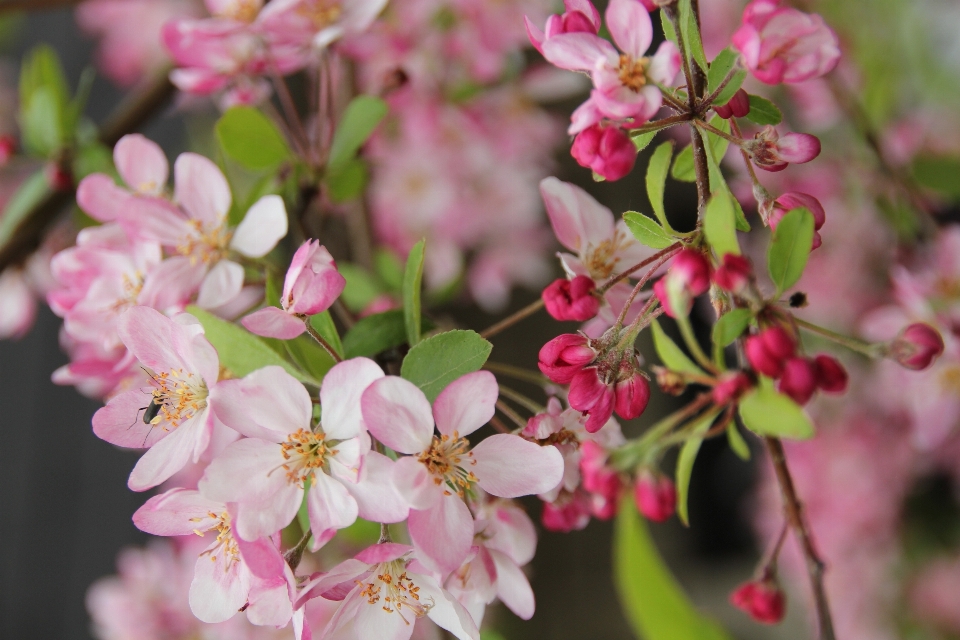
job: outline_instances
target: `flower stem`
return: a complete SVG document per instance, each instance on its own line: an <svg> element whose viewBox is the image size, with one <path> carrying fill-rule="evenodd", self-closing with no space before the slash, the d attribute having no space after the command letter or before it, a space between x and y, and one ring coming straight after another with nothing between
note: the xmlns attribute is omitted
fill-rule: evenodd
<svg viewBox="0 0 960 640"><path fill-rule="evenodd" d="M699 364L712 373L718 373L718 369L710 359L706 356L694 334L692 326L687 316L680 316L675 319L680 330L682 336L686 345Z"/></svg>
<svg viewBox="0 0 960 640"><path fill-rule="evenodd" d="M704 113L713 103L739 71L742 69L738 60L733 66L715 90L705 97L699 104L700 113Z"/></svg>
<svg viewBox="0 0 960 640"><path fill-rule="evenodd" d="M301 560L308 543L312 536L312 532L309 528L303 535L301 539L296 546L289 550L284 554L284 558L290 567L291 571L295 572Z"/></svg>
<svg viewBox="0 0 960 640"><path fill-rule="evenodd" d="M643 287L663 264L672 257L672 253L664 256L642 276L635 286L619 315L615 326L620 327L625 320L631 306L639 293Z"/></svg>
<svg viewBox="0 0 960 640"><path fill-rule="evenodd" d="M717 135L738 146L740 146L743 142L742 138L732 136L715 127L704 121L695 119L691 122L698 127L713 134Z"/></svg>
<svg viewBox="0 0 960 640"><path fill-rule="evenodd" d="M535 414L541 413L545 411L544 407L538 404L526 396L508 387L501 385L499 385L500 394L523 406Z"/></svg>
<svg viewBox="0 0 960 640"><path fill-rule="evenodd" d="M484 338L488 338L499 333L540 310L544 305L543 298L538 299L504 319L500 321L480 332L480 336Z"/></svg>
<svg viewBox="0 0 960 640"><path fill-rule="evenodd" d="M498 373L518 380L522 380L540 386L550 384L550 380L541 374L508 364L491 361L487 361L483 368L495 373Z"/></svg>
<svg viewBox="0 0 960 640"><path fill-rule="evenodd" d="M324 348L337 364L344 360L336 351L311 325L308 317L304 315L298 316L303 320L307 333Z"/></svg>
<svg viewBox="0 0 960 640"><path fill-rule="evenodd" d="M882 345L870 343L848 336L843 335L798 318L794 317L793 320L798 326L812 333L819 335L845 347L874 359L883 358Z"/></svg>
<svg viewBox="0 0 960 640"><path fill-rule="evenodd" d="M691 115L688 113L682 113L651 122L643 126L629 130L631 138L645 133L656 132L691 120Z"/></svg>
<svg viewBox="0 0 960 640"><path fill-rule="evenodd" d="M630 276L634 272L666 256L671 256L682 248L681 244L677 242L647 258L608 279L604 284L597 288L596 292L601 295L610 289L614 285Z"/></svg>
<svg viewBox="0 0 960 640"><path fill-rule="evenodd" d="M517 413L511 408L503 402L497 399L495 407L498 410L510 419L521 430L526 427L526 421Z"/></svg>
<svg viewBox="0 0 960 640"><path fill-rule="evenodd" d="M631 469L638 461L638 453L646 449L673 429L696 414L712 401L712 393L706 392L699 395L686 406L678 410L651 426L642 436L625 444L611 454L611 462L615 468L626 470Z"/></svg>

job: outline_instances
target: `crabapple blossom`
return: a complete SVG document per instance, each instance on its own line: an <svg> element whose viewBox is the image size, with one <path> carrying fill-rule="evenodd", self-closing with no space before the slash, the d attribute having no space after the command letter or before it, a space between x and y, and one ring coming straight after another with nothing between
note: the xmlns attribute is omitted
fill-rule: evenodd
<svg viewBox="0 0 960 640"><path fill-rule="evenodd" d="M944 342L939 332L928 324L922 323L914 323L904 328L892 343L890 349L895 360L903 367L915 370L923 370L930 366L936 358L944 352Z"/></svg>
<svg viewBox="0 0 960 640"><path fill-rule="evenodd" d="M774 201L767 219L771 229L775 229L784 216L791 210L802 207L810 211L814 218L814 226L813 249L819 248L823 242L819 231L825 223L826 219L824 208L816 198L808 194L796 192L790 192L781 195Z"/></svg>
<svg viewBox="0 0 960 640"><path fill-rule="evenodd" d="M766 171L775 172L781 171L787 167L789 163L804 163L812 161L820 154L821 146L819 139L813 135L800 133L789 133L781 137L772 125L766 125L761 131L756 134L754 140L746 140L741 143L742 148L751 158L756 166Z"/></svg>
<svg viewBox="0 0 960 640"><path fill-rule="evenodd" d="M472 495L477 485L491 495L508 498L541 493L550 490L560 482L563 472L563 458L554 447L542 447L513 434L497 434L486 438L472 448L466 437L484 425L493 415L499 389L494 376L485 370L465 375L451 383L437 396L432 408L424 393L409 381L391 375L374 381L363 394L361 403L363 419L372 436L395 451L408 455L395 464L395 482L412 507L408 521L409 533L421 559L442 573L459 568L469 552L474 532L473 518L464 500ZM434 423L440 435L434 436Z"/></svg>
<svg viewBox="0 0 960 640"><path fill-rule="evenodd" d="M616 181L628 175L633 168L637 157L636 147L626 132L617 126L603 126L596 124L577 133L571 149L571 156L582 166L588 168L605 179L611 181Z"/></svg>
<svg viewBox="0 0 960 640"><path fill-rule="evenodd" d="M550 380L559 384L567 384L588 364L596 359L597 353L590 345L590 339L578 334L563 334L545 344L540 350L538 366L543 374L547 376Z"/></svg>
<svg viewBox="0 0 960 640"><path fill-rule="evenodd" d="M713 271L712 280L717 287L735 294L740 293L749 282L753 274L752 266L748 258L736 254L726 253L721 260L721 264Z"/></svg>
<svg viewBox="0 0 960 640"><path fill-rule="evenodd" d="M694 298L707 291L710 285L711 274L712 270L709 263L701 252L693 249L685 248L673 258L671 266L666 275L654 284L654 292L669 317L685 316L689 315ZM679 304L682 308L675 308L674 304Z"/></svg>
<svg viewBox="0 0 960 640"><path fill-rule="evenodd" d="M580 443L580 458L579 467L581 475L583 489L591 495L591 512L594 517L605 521L616 515L624 485L619 473L607 466L608 453L600 444L592 440L586 439Z"/></svg>
<svg viewBox="0 0 960 640"><path fill-rule="evenodd" d="M114 397L92 417L94 433L103 440L122 447L148 449L131 472L128 485L133 491L142 491L159 485L190 462L198 460L209 444L214 425L210 394L215 387L219 374L219 359L216 351L204 336L202 326L190 315L182 314L171 320L150 307L134 306L125 312L118 321L117 332L124 345L143 367L150 379L150 387L128 389ZM156 409L152 419L141 421L141 411Z"/></svg>
<svg viewBox="0 0 960 640"><path fill-rule="evenodd" d="M298 54L305 60L309 60L312 51L322 49L344 36L355 35L366 30L387 4L387 0L272 0L261 12L256 22L274 49L292 57Z"/></svg>
<svg viewBox="0 0 960 640"><path fill-rule="evenodd" d="M767 624L777 624L783 619L785 612L785 597L783 592L775 582L768 580L748 582L740 586L731 594L730 603L750 615L754 620Z"/></svg>
<svg viewBox="0 0 960 640"><path fill-rule="evenodd" d="M733 117L739 118L744 117L750 112L749 95L741 87L725 105L714 105L713 108L716 114L724 119L729 119Z"/></svg>
<svg viewBox="0 0 960 640"><path fill-rule="evenodd" d="M588 100L573 113L568 133L576 134L605 119L641 124L653 117L661 107L662 96L657 85L670 85L680 69L681 58L676 46L670 41L663 42L653 57L644 57L653 39L652 23L646 8L636 0L611 0L606 10L605 21L614 41L623 53L618 52L609 42L592 33L562 33L547 38L542 45L543 56L551 63L563 69L590 72L594 87Z"/></svg>
<svg viewBox="0 0 960 640"><path fill-rule="evenodd" d="M645 410L649 397L649 383L645 375L640 372L638 356L634 350L609 349L606 353L600 353L595 360L579 370L570 381L569 401L572 408L579 410L589 416L585 426L587 432L596 432L606 424L615 410L619 416L625 419L637 418Z"/></svg>
<svg viewBox="0 0 960 640"><path fill-rule="evenodd" d="M544 41L558 34L584 32L596 35L599 31L601 26L600 14L590 0L564 0L565 13L559 15L555 14L548 17L545 27L542 31L531 22L525 15L524 20L530 42L543 55L542 45Z"/></svg>
<svg viewBox="0 0 960 640"><path fill-rule="evenodd" d="M546 310L554 319L584 321L593 318L599 310L600 302L598 298L594 293L596 286L593 280L586 276L577 276L571 279L558 279L544 289L542 296Z"/></svg>
<svg viewBox="0 0 960 640"><path fill-rule="evenodd" d="M762 330L759 334L748 337L744 343L744 350L748 361L753 369L762 374L772 378L777 378L782 375L786 360L792 357L796 350L796 341L783 327L776 325Z"/></svg>
<svg viewBox="0 0 960 640"><path fill-rule="evenodd" d="M386 457L371 451L360 413L360 398L366 388L385 374L373 361L359 357L335 365L325 377L319 394L323 415L319 428L312 428L312 403L304 386L280 367L272 366L254 371L243 379L223 381L213 393L220 421L247 437L230 444L209 464L198 486L204 496L235 504L237 535L246 541L270 535L292 522L305 498L316 550L339 530L352 524L358 516L381 522L399 522L407 516L407 507L389 483L391 462Z"/></svg>
<svg viewBox="0 0 960 640"><path fill-rule="evenodd" d="M667 477L657 472L644 470L639 475L634 484L634 498L639 513L648 519L655 522L664 522L675 514L677 497L674 483Z"/></svg>
<svg viewBox="0 0 960 640"><path fill-rule="evenodd" d="M839 41L835 33L825 23L819 15L804 13L791 7L783 7L779 0L754 0L744 9L742 26L732 36L733 46L741 52L744 64L754 77L767 84L798 83L825 75L834 69L840 57Z"/></svg>
<svg viewBox="0 0 960 640"><path fill-rule="evenodd" d="M337 270L335 262L325 247L315 240L308 240L294 254L286 275L281 300L282 310L275 307L269 306L243 318L242 323L248 330L259 335L283 339L292 339L306 331L304 323L298 316L307 316L321 313L330 307L343 290L346 282Z"/></svg>

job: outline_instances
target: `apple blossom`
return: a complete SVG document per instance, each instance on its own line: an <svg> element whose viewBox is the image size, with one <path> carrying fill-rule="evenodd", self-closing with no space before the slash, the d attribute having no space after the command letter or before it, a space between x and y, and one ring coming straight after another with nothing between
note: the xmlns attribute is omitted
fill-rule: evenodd
<svg viewBox="0 0 960 640"><path fill-rule="evenodd" d="M571 279L558 279L544 289L542 296L546 310L554 319L584 321L591 319L597 314L600 304L598 297L594 295L596 286L593 280L586 276L577 276Z"/></svg>
<svg viewBox="0 0 960 640"><path fill-rule="evenodd" d="M813 249L819 248L823 242L819 232L825 223L826 219L824 208L816 198L808 194L796 192L788 192L778 197L773 203L771 210L768 215L768 222L771 228L775 229L778 224L789 211L802 207L810 211L814 218L814 228Z"/></svg>
<svg viewBox="0 0 960 640"><path fill-rule="evenodd" d="M741 143L742 148L751 158L756 166L766 171L775 172L781 171L787 167L789 163L804 163L812 161L820 154L821 146L819 139L812 135L800 133L789 133L781 137L772 125L766 125L761 131L756 134L754 140L747 140Z"/></svg>
<svg viewBox="0 0 960 640"><path fill-rule="evenodd" d="M577 133L571 148L571 156L582 166L588 168L605 179L611 181L619 180L629 174L633 169L637 155L636 147L626 132L617 126L602 127L598 123Z"/></svg>
<svg viewBox="0 0 960 640"><path fill-rule="evenodd" d="M583 32L597 34L601 26L600 14L590 0L564 0L565 12L560 15L556 14L549 16L543 31L534 25L528 17L524 17L527 33L530 41L539 53L543 53L542 45L544 41L558 34Z"/></svg>
<svg viewBox="0 0 960 640"><path fill-rule="evenodd" d="M922 370L930 366L936 358L944 352L944 342L939 332L928 324L920 323L914 323L904 328L892 343L891 351L895 360L907 369Z"/></svg>

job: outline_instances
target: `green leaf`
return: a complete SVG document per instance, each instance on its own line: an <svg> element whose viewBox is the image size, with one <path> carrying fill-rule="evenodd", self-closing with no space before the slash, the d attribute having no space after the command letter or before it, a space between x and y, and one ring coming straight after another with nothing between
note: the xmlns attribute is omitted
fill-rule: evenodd
<svg viewBox="0 0 960 640"><path fill-rule="evenodd" d="M679 23L685 44L690 54L703 71L707 71L708 65L704 51L695 15L692 9L691 0L680 0L679 7Z"/></svg>
<svg viewBox="0 0 960 640"><path fill-rule="evenodd" d="M693 362L665 332L655 319L651 325L655 349L661 361L668 369L679 372L691 373L699 375L706 375L704 371Z"/></svg>
<svg viewBox="0 0 960 640"><path fill-rule="evenodd" d="M730 144L728 140L713 133L707 132L706 139L706 143L712 155L713 161L719 166ZM718 116L714 116L709 123L720 131L730 134L730 122Z"/></svg>
<svg viewBox="0 0 960 640"><path fill-rule="evenodd" d="M638 516L633 500L624 499L616 521L613 544L614 548L613 562L616 586L621 605L636 637L646 640L730 640L730 636L713 621L700 614L689 600L661 558L644 521Z"/></svg>
<svg viewBox="0 0 960 640"><path fill-rule="evenodd" d="M711 190L715 193L722 191L727 193L730 197L729 201L733 208L735 223L735 228L740 231L746 232L750 231L751 227L747 221L742 208L738 200L733 196L721 171L717 160L710 154L707 159Z"/></svg>
<svg viewBox="0 0 960 640"><path fill-rule="evenodd" d="M960 199L960 157L950 156L921 156L915 160L911 169L914 179L921 185L939 192L955 200Z"/></svg>
<svg viewBox="0 0 960 640"><path fill-rule="evenodd" d="M410 349L401 366L401 376L417 385L432 403L449 383L462 376L480 369L486 361L492 349L492 344L473 331L467 330L454 330L431 336Z"/></svg>
<svg viewBox="0 0 960 640"><path fill-rule="evenodd" d="M646 175L646 185L648 197L655 214L665 229L669 231L673 230L667 218L664 202L664 194L667 175L673 154L674 142L670 140L659 145L650 158Z"/></svg>
<svg viewBox="0 0 960 640"><path fill-rule="evenodd" d="M407 340L406 329L403 310L395 309L361 318L344 336L344 346L346 358L362 357L372 357L387 350L404 344Z"/></svg>
<svg viewBox="0 0 960 640"><path fill-rule="evenodd" d="M70 108L69 89L58 56L49 45L38 45L26 55L21 67L20 84L20 117L21 133L25 148L33 154L47 157L64 145L67 139L73 136L77 122Z"/></svg>
<svg viewBox="0 0 960 640"><path fill-rule="evenodd" d="M361 311L383 291L376 279L362 267L349 263L337 263L338 270L347 282L340 298L348 308L355 312Z"/></svg>
<svg viewBox="0 0 960 640"><path fill-rule="evenodd" d="M772 102L762 97L750 94L749 96L750 112L744 117L748 120L759 125L776 125L782 122L783 118L782 113L778 107Z"/></svg>
<svg viewBox="0 0 960 640"><path fill-rule="evenodd" d="M747 443L737 428L735 421L731 421L726 430L727 439L730 446L734 453L740 458L745 461L751 460L751 452Z"/></svg>
<svg viewBox="0 0 960 640"><path fill-rule="evenodd" d="M642 133L634 135L631 135L632 140L638 152L639 152L646 148L653 140L657 133L655 130L650 132Z"/></svg>
<svg viewBox="0 0 960 640"><path fill-rule="evenodd" d="M727 190L716 190L708 202L705 211L703 225L708 242L716 250L718 257L730 253L738 255L741 253L736 233L736 227L735 214L732 202L733 198Z"/></svg>
<svg viewBox="0 0 960 640"><path fill-rule="evenodd" d="M329 353L309 335L304 334L291 340L276 340L282 345L286 352L301 369L320 382L327 373L336 363Z"/></svg>
<svg viewBox="0 0 960 640"><path fill-rule="evenodd" d="M627 226L636 239L643 245L656 249L662 249L671 245L675 242L675 238L667 232L658 224L650 218L634 211L628 211L623 214L623 218Z"/></svg>
<svg viewBox="0 0 960 640"><path fill-rule="evenodd" d="M408 256L403 279L402 292L403 306L408 342L412 348L421 340L421 293L424 259L425 239L421 239L411 250Z"/></svg>
<svg viewBox="0 0 960 640"><path fill-rule="evenodd" d="M681 150L676 156L674 160L671 175L675 180L687 182L695 182L696 178L692 145L688 145Z"/></svg>
<svg viewBox="0 0 960 640"><path fill-rule="evenodd" d="M354 158L344 163L336 166L326 173L324 180L328 188L328 193L333 202L339 203L358 198L362 195L367 184L369 175L367 165L362 159Z"/></svg>
<svg viewBox="0 0 960 640"><path fill-rule="evenodd" d="M801 278L812 247L814 228L814 219L809 210L801 207L788 212L778 224L768 251L768 268L772 281L777 287L778 294L792 287Z"/></svg>
<svg viewBox="0 0 960 640"><path fill-rule="evenodd" d="M215 131L219 143L226 155L245 168L252 170L269 170L274 169L291 156L291 151L284 137L271 120L256 108L245 106L238 106L230 109L216 122Z"/></svg>
<svg viewBox="0 0 960 640"><path fill-rule="evenodd" d="M61 120L61 112L51 91L44 87L40 87L34 91L29 102L21 108L21 126L24 145L27 151L34 155L44 157L50 156L64 144L65 138Z"/></svg>
<svg viewBox="0 0 960 640"><path fill-rule="evenodd" d="M319 387L320 381L303 373L269 347L263 340L239 326L222 319L202 309L192 305L187 308L187 312L196 317L204 328L206 337L218 352L221 365L230 371L235 377L243 377L255 370L272 365L283 367L286 371L302 382Z"/></svg>
<svg viewBox="0 0 960 640"><path fill-rule="evenodd" d="M741 309L733 309L720 317L713 326L712 335L713 342L723 347L726 347L733 343L748 327L753 315L752 310L740 308Z"/></svg>
<svg viewBox="0 0 960 640"><path fill-rule="evenodd" d="M677 34L672 22L669 19L665 11L661 11L661 23L665 38L679 47Z"/></svg>
<svg viewBox="0 0 960 640"><path fill-rule="evenodd" d="M9 241L25 218L37 204L50 195L51 191L43 169L42 169L32 175L24 181L9 200L0 217L0 247L5 246Z"/></svg>
<svg viewBox="0 0 960 640"><path fill-rule="evenodd" d="M353 159L360 148L367 140L388 112L388 105L380 98L368 95L360 95L353 99L346 108L334 134L331 146L327 170L331 171Z"/></svg>
<svg viewBox="0 0 960 640"><path fill-rule="evenodd" d="M810 439L814 434L814 426L801 407L789 397L776 391L768 379L763 379L760 386L747 394L740 402L739 412L745 426L758 435L797 439Z"/></svg>
<svg viewBox="0 0 960 640"><path fill-rule="evenodd" d="M401 293L404 270L404 266L395 253L387 249L379 248L374 253L374 267L377 275L387 288L397 293Z"/></svg>
<svg viewBox="0 0 960 640"><path fill-rule="evenodd" d="M480 632L480 640L506 640L505 636L497 631L489 629L485 629Z"/></svg>
<svg viewBox="0 0 960 640"><path fill-rule="evenodd" d="M709 412L696 421L689 429L690 435L681 448L676 465L675 474L677 497L677 513L679 518L684 525L689 526L688 503L689 486L694 463L702 443L703 436L709 429L720 410L715 410Z"/></svg>
<svg viewBox="0 0 960 640"><path fill-rule="evenodd" d="M74 179L78 182L92 173L104 173L110 175L115 173L112 156L112 151L104 145L95 141L76 150L72 165Z"/></svg>
<svg viewBox="0 0 960 640"><path fill-rule="evenodd" d="M711 64L707 76L708 94L712 94L737 63L740 55L736 50L728 47L719 53ZM731 79L714 101L715 105L726 105L743 83L747 71L741 68L735 71Z"/></svg>
<svg viewBox="0 0 960 640"><path fill-rule="evenodd" d="M316 314L310 317L310 324L342 358L344 354L344 348L332 317L329 311L325 311L319 314Z"/></svg>

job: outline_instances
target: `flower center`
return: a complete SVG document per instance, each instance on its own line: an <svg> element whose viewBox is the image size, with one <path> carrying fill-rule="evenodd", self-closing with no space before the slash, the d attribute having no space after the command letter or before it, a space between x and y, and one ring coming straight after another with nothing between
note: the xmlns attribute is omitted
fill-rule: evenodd
<svg viewBox="0 0 960 640"><path fill-rule="evenodd" d="M379 564L367 579L371 579L376 574L376 579L369 582L356 581L361 587L360 595L366 598L367 604L374 605L382 602L382 609L390 614L396 612L408 626L411 621L404 615L407 611L413 614L414 620L427 614L434 605L432 598L430 603L420 602L419 588L405 572L404 563L398 560L390 562Z"/></svg>
<svg viewBox="0 0 960 640"><path fill-rule="evenodd" d="M258 14L262 3L258 0L234 0L231 4L220 11L217 17L236 20L241 22L252 23Z"/></svg>
<svg viewBox="0 0 960 640"><path fill-rule="evenodd" d="M182 369L175 369L168 372L162 372L152 376L154 382L157 387L152 392L153 398L152 403L159 408L157 414L150 420L150 424L155 426L163 422L167 423L175 428L185 421L193 417L207 407L208 388L202 378L192 373L184 373ZM166 425L162 429L167 430Z"/></svg>
<svg viewBox="0 0 960 640"><path fill-rule="evenodd" d="M110 308L117 313L124 311L129 307L136 305L138 297L142 289L144 282L144 277L142 272L138 271L133 271L135 272L122 274L122 294L114 303Z"/></svg>
<svg viewBox="0 0 960 640"><path fill-rule="evenodd" d="M216 520L216 523L205 531L194 529L194 534L203 537L207 531L217 530L217 537L213 546L199 555L210 555L211 561L216 561L218 553L223 552L227 557L227 568L239 559L238 545L232 535L230 524L230 515L225 511L219 514L208 512L207 516ZM202 517L190 518L191 522L198 522L206 519Z"/></svg>
<svg viewBox="0 0 960 640"><path fill-rule="evenodd" d="M419 461L426 466L428 470L434 477L435 485L446 483L450 490L444 492L449 495L451 491L455 493L461 497L471 490L473 485L478 481L473 472L465 469L463 465L476 465L472 452L469 449L469 441L465 438L460 438L455 431L452 438L447 435L434 436L430 448L418 457Z"/></svg>
<svg viewBox="0 0 960 640"><path fill-rule="evenodd" d="M189 220L190 224L195 228L195 233L189 235L176 249L179 255L190 256L192 265L201 262L205 264L215 263L226 257L232 233L224 224L205 231L200 220Z"/></svg>
<svg viewBox="0 0 960 640"><path fill-rule="evenodd" d="M618 229L612 239L606 240L595 246L591 245L586 249L584 263L591 277L596 280L606 279L612 274L618 261L615 257L618 252L625 247L629 240L623 232Z"/></svg>
<svg viewBox="0 0 960 640"><path fill-rule="evenodd" d="M287 440L280 444L282 456L288 461L281 465L285 471L289 482L298 484L301 488L305 487L306 478L312 478L316 471L324 466L327 456L337 454L337 450L329 449L323 433L315 433L301 428L289 435Z"/></svg>
<svg viewBox="0 0 960 640"><path fill-rule="evenodd" d="M322 29L336 22L340 17L342 13L340 2L333 0L314 0L303 3L297 10L300 15L310 20L317 30Z"/></svg>
<svg viewBox="0 0 960 640"><path fill-rule="evenodd" d="M647 84L646 69L649 63L649 58L644 57L635 59L626 54L621 54L619 60L618 77L622 85L627 87L634 92L638 92Z"/></svg>

